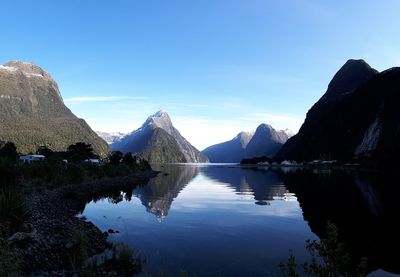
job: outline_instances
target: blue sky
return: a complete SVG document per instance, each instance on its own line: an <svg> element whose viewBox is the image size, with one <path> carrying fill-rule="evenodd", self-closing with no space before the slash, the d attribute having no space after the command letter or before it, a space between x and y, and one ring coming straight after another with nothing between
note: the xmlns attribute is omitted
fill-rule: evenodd
<svg viewBox="0 0 400 277"><path fill-rule="evenodd" d="M400 64L399 10L400 0L379 1L360 0L346 1L283 0L279 1L255 0L190 0L94 1L88 0L48 1L40 0L32 1L2 0L0 4L2 31L0 37L0 63L15 60L31 61L48 71L58 83L66 104L76 115L85 119L95 130L128 132L138 128L147 117L161 108L170 113L175 125L192 144L201 149L211 144L230 139L242 130L253 130L261 123L268 123L278 129L290 128L297 131L310 107L324 92L333 75L348 58L362 58L379 71Z"/></svg>

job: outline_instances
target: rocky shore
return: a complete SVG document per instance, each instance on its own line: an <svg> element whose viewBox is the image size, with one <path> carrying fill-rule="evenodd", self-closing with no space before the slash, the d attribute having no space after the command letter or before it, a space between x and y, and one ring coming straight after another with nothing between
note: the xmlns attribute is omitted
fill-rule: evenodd
<svg viewBox="0 0 400 277"><path fill-rule="evenodd" d="M77 253L76 236L83 236L87 246L86 250L89 257L100 253L111 246L107 241L108 234L100 231L94 224L76 216L82 211L87 203L94 199L105 197L110 193L146 184L150 178L157 176L157 172L148 171L129 176L103 179L81 184L71 185L40 193L34 193L28 199L27 204L31 214L29 222L25 223L21 231L12 235L8 240L10 244L16 247L18 254L22 260L22 268L24 272L39 276L69 276L73 268ZM107 276L113 275L109 273L103 273Z"/></svg>

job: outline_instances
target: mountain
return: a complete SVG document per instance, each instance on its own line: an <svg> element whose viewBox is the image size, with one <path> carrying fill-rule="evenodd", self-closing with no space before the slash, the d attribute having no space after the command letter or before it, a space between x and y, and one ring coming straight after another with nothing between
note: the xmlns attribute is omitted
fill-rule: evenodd
<svg viewBox="0 0 400 277"><path fill-rule="evenodd" d="M213 145L203 150L202 153L206 155L210 160L212 162L230 162L235 163L240 161L245 158L249 158L263 156L273 157L287 140L291 135L291 131L287 130L276 130L267 124L262 124L257 127L256 132L241 132L234 139L219 144Z"/></svg>
<svg viewBox="0 0 400 277"><path fill-rule="evenodd" d="M140 128L125 136L111 145L112 150L118 150L125 153L130 152L134 153L146 159L151 163L186 162L208 162L208 158L205 156L188 142L173 125L169 115L163 111L158 111L158 112L150 116Z"/></svg>
<svg viewBox="0 0 400 277"><path fill-rule="evenodd" d="M305 121L297 134L288 141L275 157L279 159L291 159L299 161L307 161L315 159L332 159L345 162L353 160L375 164L383 164L396 163L400 153L400 93L400 68L393 68L380 73L371 67L363 60L349 60L336 74L330 83L327 91L322 97L310 110L307 114Z"/></svg>
<svg viewBox="0 0 400 277"><path fill-rule="evenodd" d="M58 151L66 150L68 146L77 142L83 142L91 144L97 154L104 156L109 152L109 148L106 142L101 139L88 125L84 120L76 117L65 105L56 82L52 79L50 75L41 68L31 63L27 63L18 61L12 61L0 66L0 140L5 141L11 141L16 145L19 152L24 153L35 152L39 146L46 146L53 150Z"/></svg>
<svg viewBox="0 0 400 277"><path fill-rule="evenodd" d="M229 141L210 146L201 152L208 157L211 162L219 162L223 163L236 162L240 162L244 157L246 152L246 148L254 133L252 132L240 132L236 137Z"/></svg>
<svg viewBox="0 0 400 277"><path fill-rule="evenodd" d="M262 156L273 157L279 150L282 146L289 138L288 134L284 131L278 131L274 129L274 128L267 124L260 124L257 128L252 138L249 142L246 148L245 158L259 157Z"/></svg>
<svg viewBox="0 0 400 277"><path fill-rule="evenodd" d="M122 138L125 134L120 132L108 132L96 131L97 135L101 137L104 140L110 145L110 144L114 143Z"/></svg>

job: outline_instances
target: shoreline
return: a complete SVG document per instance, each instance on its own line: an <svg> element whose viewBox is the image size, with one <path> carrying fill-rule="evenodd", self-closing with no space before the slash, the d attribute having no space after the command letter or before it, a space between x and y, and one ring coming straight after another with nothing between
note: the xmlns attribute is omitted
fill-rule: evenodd
<svg viewBox="0 0 400 277"><path fill-rule="evenodd" d="M74 249L73 235L77 233L84 235L87 240L87 256L90 257L101 253L112 245L107 240L108 234L102 231L91 222L77 216L92 199L97 199L108 196L111 191L121 190L147 184L150 179L156 177L159 172L153 171L146 171L127 176L102 179L73 185L68 185L41 193L36 192L29 196L27 200L27 206L31 213L30 219L25 223L23 232L17 232L8 239L17 238L11 241L16 247L17 254L22 260L22 272L25 273L56 276L66 274L71 272L71 259Z"/></svg>

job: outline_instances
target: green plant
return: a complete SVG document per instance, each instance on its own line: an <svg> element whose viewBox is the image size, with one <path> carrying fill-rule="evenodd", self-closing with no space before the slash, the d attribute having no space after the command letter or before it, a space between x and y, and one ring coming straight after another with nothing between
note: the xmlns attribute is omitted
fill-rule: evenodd
<svg viewBox="0 0 400 277"><path fill-rule="evenodd" d="M285 276L292 277L298 277L299 275L297 272L297 264L295 258L292 251L290 249L289 252L289 256L286 264L282 263L279 266L283 275Z"/></svg>
<svg viewBox="0 0 400 277"><path fill-rule="evenodd" d="M86 235L83 231L79 230L74 230L72 234L71 241L72 246L71 249L69 259L71 268L75 271L79 271L83 263L88 257L88 241Z"/></svg>
<svg viewBox="0 0 400 277"><path fill-rule="evenodd" d="M362 257L360 264L355 268L350 265L350 256L346 251L345 246L339 239L338 228L332 223L328 222L326 238L322 238L320 241L312 240L307 240L306 247L311 256L311 261L303 264L303 269L306 276L321 277L347 277L354 276L363 277L367 275L367 259ZM288 259L286 264L281 264L280 266L283 276L296 277L300 275L297 272L297 265L294 254L290 251Z"/></svg>
<svg viewBox="0 0 400 277"><path fill-rule="evenodd" d="M140 272L141 270L141 264L142 262L140 256L140 252L136 252L129 246L125 244L121 243L118 243L113 245L113 263L117 265L118 268L120 268L121 272L125 274L126 275L131 275L136 272Z"/></svg>
<svg viewBox="0 0 400 277"><path fill-rule="evenodd" d="M68 160L72 161L73 162L79 162L83 161L87 159L95 158L97 157L94 153L94 151L92 145L84 143L85 142L79 142L77 143L69 146L68 149L67 154Z"/></svg>
<svg viewBox="0 0 400 277"><path fill-rule="evenodd" d="M15 188L8 187L0 189L0 221L9 221L12 226L16 227L23 223L29 215L29 211L26 206L25 201L25 196Z"/></svg>

